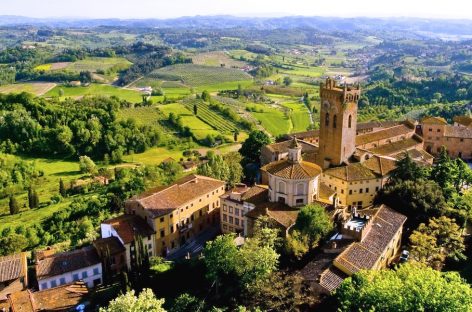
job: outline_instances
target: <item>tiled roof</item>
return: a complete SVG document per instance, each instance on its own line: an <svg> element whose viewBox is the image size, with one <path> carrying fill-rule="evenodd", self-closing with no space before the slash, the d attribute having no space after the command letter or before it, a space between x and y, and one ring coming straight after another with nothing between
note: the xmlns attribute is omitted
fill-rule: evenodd
<svg viewBox="0 0 472 312"><path fill-rule="evenodd" d="M299 211L298 209L292 208L284 204L276 202L266 202L259 204L252 210L246 213L246 217L256 219L261 216L267 216L271 218L284 227L287 228L294 224L297 218Z"/></svg>
<svg viewBox="0 0 472 312"><path fill-rule="evenodd" d="M341 253L335 260L335 265L338 263L347 269L352 274L353 274L362 269L372 269L394 237L397 232L403 225L407 217L384 205L382 205L375 213L372 220L372 227L361 242L354 243Z"/></svg>
<svg viewBox="0 0 472 312"><path fill-rule="evenodd" d="M370 122L358 123L356 129L357 130L363 130L375 128L387 128L395 126L401 123L400 121L372 121Z"/></svg>
<svg viewBox="0 0 472 312"><path fill-rule="evenodd" d="M75 310L74 308L85 300L88 295L88 289L84 283L79 281L74 283L36 292L31 292L27 290L15 293L11 295L9 300L13 311L26 312L53 311L57 312L62 311L68 311Z"/></svg>
<svg viewBox="0 0 472 312"><path fill-rule="evenodd" d="M297 179L309 179L317 176L322 172L321 168L317 165L313 163L305 161L298 162L294 162L287 160L280 160L268 164L260 169L263 170L271 174L282 178L299 180Z"/></svg>
<svg viewBox="0 0 472 312"><path fill-rule="evenodd" d="M248 189L248 191L244 193L241 197L241 200L244 201L254 204L257 204L262 202L267 201L268 195L268 186L257 185Z"/></svg>
<svg viewBox="0 0 472 312"><path fill-rule="evenodd" d="M336 192L336 191L332 189L324 183L322 181L320 184L319 190L319 194L320 198L325 199L329 199L329 197L337 193Z"/></svg>
<svg viewBox="0 0 472 312"><path fill-rule="evenodd" d="M93 240L93 245L97 250L100 255L102 255L108 250L109 254L112 255L118 254L122 252L125 252L125 248L117 237L111 236L112 237L105 238L101 238L94 241Z"/></svg>
<svg viewBox="0 0 472 312"><path fill-rule="evenodd" d="M344 279L348 277L345 273L333 266L330 266L322 273L320 277L319 284L328 291L331 292L338 288L340 286Z"/></svg>
<svg viewBox="0 0 472 312"><path fill-rule="evenodd" d="M100 261L97 252L93 246L89 246L80 249L56 254L50 256L41 260L37 261L36 268L36 273L38 280L53 276L55 276L81 269L100 263Z"/></svg>
<svg viewBox="0 0 472 312"><path fill-rule="evenodd" d="M126 214L115 218L107 220L102 223L108 224L112 226L118 234L125 245L126 244L131 243L137 235L143 236L141 237L149 236L155 233L153 229L142 219L139 216Z"/></svg>
<svg viewBox="0 0 472 312"><path fill-rule="evenodd" d="M272 152L285 153L287 153L289 149L293 143L293 139L288 139L288 140L280 142L267 145L266 144L266 148ZM317 146L299 139L297 135L297 140L298 144L302 147L302 152L308 151L317 150Z"/></svg>
<svg viewBox="0 0 472 312"><path fill-rule="evenodd" d="M444 134L446 137L463 138L468 138L468 139L472 138L472 128L457 126L446 125Z"/></svg>
<svg viewBox="0 0 472 312"><path fill-rule="evenodd" d="M447 125L447 121L444 118L440 117L426 117L421 120L421 123L426 124L444 125Z"/></svg>
<svg viewBox="0 0 472 312"><path fill-rule="evenodd" d="M472 117L470 116L455 116L453 119L453 121L467 127L472 127Z"/></svg>
<svg viewBox="0 0 472 312"><path fill-rule="evenodd" d="M360 180L373 179L377 177L372 170L366 167L360 163L353 163L348 165L332 168L327 169L324 173L331 176L347 181L355 181Z"/></svg>
<svg viewBox="0 0 472 312"><path fill-rule="evenodd" d="M26 263L26 253L19 253L12 255L8 256L0 257L0 283L17 279L26 275L26 271L25 270L27 266Z"/></svg>
<svg viewBox="0 0 472 312"><path fill-rule="evenodd" d="M375 173L381 176L384 176L388 174L394 169L396 168L396 161L395 159L378 156L375 155L370 158L361 164L365 167L371 170Z"/></svg>
<svg viewBox="0 0 472 312"><path fill-rule="evenodd" d="M206 194L224 186L226 182L208 177L192 174L177 181L173 184L167 187L144 193L136 198L131 199L127 202L137 202L155 218L169 213L181 206Z"/></svg>
<svg viewBox="0 0 472 312"><path fill-rule="evenodd" d="M423 150L412 149L407 151L408 155L414 160L421 161L425 161L427 162L432 160L435 158L430 154ZM399 153L394 156L397 160L399 160L403 158L405 154L403 153Z"/></svg>
<svg viewBox="0 0 472 312"><path fill-rule="evenodd" d="M373 148L368 149L371 153L378 154L388 156L392 156L404 151L414 148L417 145L422 143L422 139L415 135L414 136L410 138L406 138L402 140L390 143Z"/></svg>
<svg viewBox="0 0 472 312"><path fill-rule="evenodd" d="M319 130L310 130L308 131L293 133L287 136L294 136L298 139L302 139L309 138L319 137Z"/></svg>
<svg viewBox="0 0 472 312"><path fill-rule="evenodd" d="M377 141L386 139L397 136L404 135L414 132L414 128L412 128L405 124L401 124L396 126L377 131L363 134L356 136L356 145L362 145Z"/></svg>

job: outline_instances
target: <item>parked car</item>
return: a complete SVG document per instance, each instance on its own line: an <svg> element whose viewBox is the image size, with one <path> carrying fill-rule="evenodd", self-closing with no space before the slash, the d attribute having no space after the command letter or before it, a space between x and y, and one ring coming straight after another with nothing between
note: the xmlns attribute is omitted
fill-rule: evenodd
<svg viewBox="0 0 472 312"><path fill-rule="evenodd" d="M400 262L403 263L408 261L409 257L409 251L405 250L403 250L400 257Z"/></svg>

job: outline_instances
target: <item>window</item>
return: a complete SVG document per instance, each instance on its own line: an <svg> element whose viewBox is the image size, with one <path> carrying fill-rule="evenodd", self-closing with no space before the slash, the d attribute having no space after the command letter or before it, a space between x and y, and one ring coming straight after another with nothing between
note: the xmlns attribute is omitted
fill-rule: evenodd
<svg viewBox="0 0 472 312"><path fill-rule="evenodd" d="M283 193L285 193L285 182L281 181L278 184L278 192Z"/></svg>
<svg viewBox="0 0 472 312"><path fill-rule="evenodd" d="M200 209L199 212L199 216L202 216L202 209Z"/></svg>
<svg viewBox="0 0 472 312"><path fill-rule="evenodd" d="M237 218L235 218L235 225L238 225L239 227L239 219Z"/></svg>
<svg viewBox="0 0 472 312"><path fill-rule="evenodd" d="M227 215L225 214L223 214L223 221L226 222L227 222Z"/></svg>
<svg viewBox="0 0 472 312"><path fill-rule="evenodd" d="M341 194L344 194L344 189L341 189Z"/></svg>
<svg viewBox="0 0 472 312"><path fill-rule="evenodd" d="M304 202L303 198L299 199L296 199L296 203L299 204L303 204Z"/></svg>
<svg viewBox="0 0 472 312"><path fill-rule="evenodd" d="M152 244L150 242L148 245L148 249L152 250L150 249L152 249Z"/></svg>
<svg viewBox="0 0 472 312"><path fill-rule="evenodd" d="M66 280L65 277L61 277L60 279L60 283L59 281L60 285L62 285L66 284Z"/></svg>
<svg viewBox="0 0 472 312"><path fill-rule="evenodd" d="M337 115L334 115L333 118L333 128L336 128L337 126Z"/></svg>
<svg viewBox="0 0 472 312"><path fill-rule="evenodd" d="M352 117L353 116L349 115L348 120L348 128L351 128L352 122Z"/></svg>
<svg viewBox="0 0 472 312"><path fill-rule="evenodd" d="M172 218L173 216L173 214L170 214L169 217Z"/></svg>
<svg viewBox="0 0 472 312"><path fill-rule="evenodd" d="M352 195L352 190L349 190L349 195Z"/></svg>
<svg viewBox="0 0 472 312"><path fill-rule="evenodd" d="M42 283L41 286L42 289L47 289L47 283Z"/></svg>
<svg viewBox="0 0 472 312"><path fill-rule="evenodd" d="M326 113L325 118L325 126L329 126L329 117L330 119L329 113Z"/></svg>
<svg viewBox="0 0 472 312"><path fill-rule="evenodd" d="M82 273L82 278L87 278L88 277L88 273L89 272L85 271L83 272Z"/></svg>
<svg viewBox="0 0 472 312"><path fill-rule="evenodd" d="M228 220L229 218L229 223L232 224L233 224L233 218L234 217L230 216L229 216Z"/></svg>
<svg viewBox="0 0 472 312"><path fill-rule="evenodd" d="M225 224L223 224L223 229L226 230L227 230L227 225Z"/></svg>
<svg viewBox="0 0 472 312"><path fill-rule="evenodd" d="M369 193L369 188L366 188L366 193Z"/></svg>
<svg viewBox="0 0 472 312"><path fill-rule="evenodd" d="M192 214L190 218L191 221L194 221L194 215Z"/></svg>
<svg viewBox="0 0 472 312"><path fill-rule="evenodd" d="M229 213L233 213L233 207L231 206L229 206Z"/></svg>
<svg viewBox="0 0 472 312"><path fill-rule="evenodd" d="M379 191L379 187L377 186L375 190L376 190L377 193Z"/></svg>
<svg viewBox="0 0 472 312"><path fill-rule="evenodd" d="M440 132L440 129L437 129L437 132Z"/></svg>
<svg viewBox="0 0 472 312"><path fill-rule="evenodd" d="M239 208L235 208L235 215L238 216L239 216L239 210L240 212Z"/></svg>
<svg viewBox="0 0 472 312"><path fill-rule="evenodd" d="M174 232L174 228L172 224L170 227L170 233L173 233Z"/></svg>
<svg viewBox="0 0 472 312"><path fill-rule="evenodd" d="M161 223L164 222L164 217L161 217L160 220Z"/></svg>
<svg viewBox="0 0 472 312"><path fill-rule="evenodd" d="M165 235L165 230L161 229L163 230L160 230L160 236L162 239Z"/></svg>
<svg viewBox="0 0 472 312"><path fill-rule="evenodd" d="M73 281L75 281L79 280L79 274L78 273L74 273L73 276Z"/></svg>
<svg viewBox="0 0 472 312"><path fill-rule="evenodd" d="M53 280L50 282L51 288L56 287L57 287L57 283L56 280Z"/></svg>
<svg viewBox="0 0 472 312"><path fill-rule="evenodd" d="M93 274L95 275L99 275L99 273L100 273L98 268L94 268L93 270Z"/></svg>
<svg viewBox="0 0 472 312"><path fill-rule="evenodd" d="M223 207L223 211L227 211L227 207L224 203Z"/></svg>
<svg viewBox="0 0 472 312"><path fill-rule="evenodd" d="M363 188L359 189L359 193L362 194L363 193L363 189L361 189Z"/></svg>
<svg viewBox="0 0 472 312"><path fill-rule="evenodd" d="M301 195L304 194L305 187L303 183L298 183L296 187L296 193L297 195Z"/></svg>

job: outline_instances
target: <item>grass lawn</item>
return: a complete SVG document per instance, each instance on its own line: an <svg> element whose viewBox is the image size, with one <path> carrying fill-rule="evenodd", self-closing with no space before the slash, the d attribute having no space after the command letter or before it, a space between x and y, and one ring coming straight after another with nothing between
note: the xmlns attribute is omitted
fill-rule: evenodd
<svg viewBox="0 0 472 312"><path fill-rule="evenodd" d="M51 197L58 194L59 184L59 180L62 178L67 188L70 182L83 176L79 171L79 167L78 162L57 159L35 158L22 157L23 160L35 162L38 169L44 171L44 176L38 179L34 187L37 191L40 199L40 204L50 201ZM14 215L8 215L8 198L0 200L0 230L5 227L10 226L17 226L23 224L32 224L41 222L45 218L49 216L56 211L65 208L72 200L68 198L57 204L31 210L27 208L27 194L26 190L23 194L16 196L21 208L21 213Z"/></svg>
<svg viewBox="0 0 472 312"><path fill-rule="evenodd" d="M291 132L292 125L290 119L285 116L284 112L276 108L271 107L267 105L259 104L248 104L247 107L256 108L256 112L250 112L251 115L258 120L261 124L271 135L275 136Z"/></svg>
<svg viewBox="0 0 472 312"><path fill-rule="evenodd" d="M160 118L162 118L162 114L159 113L156 107L138 107L134 108L128 108L122 109L118 112L118 116L117 116L119 120L125 120L129 118L133 118L138 125L152 125L157 123Z"/></svg>
<svg viewBox="0 0 472 312"><path fill-rule="evenodd" d="M16 93L27 92L37 96L43 95L55 87L56 87L56 83L34 82L30 82L28 83L21 83L11 84L0 86L0 93Z"/></svg>
<svg viewBox="0 0 472 312"><path fill-rule="evenodd" d="M288 70L283 70L280 72L287 74L296 76L300 76L316 78L321 76L325 73L325 69L321 67L315 67L299 65L290 65L294 69Z"/></svg>
<svg viewBox="0 0 472 312"><path fill-rule="evenodd" d="M295 132L302 132L307 130L307 129L310 125L310 120L308 110L306 106L302 103L296 102L284 102L286 103L281 103L282 106L289 108L292 112L290 117L292 121L293 127L292 131Z"/></svg>
<svg viewBox="0 0 472 312"><path fill-rule="evenodd" d="M232 58L226 53L222 51L214 51L212 52L207 52L199 53L193 56L192 55L193 64L211 66L220 67L222 63L227 67L231 68L232 66L240 68L248 64L246 63Z"/></svg>
<svg viewBox="0 0 472 312"><path fill-rule="evenodd" d="M79 98L85 96L116 96L120 98L134 103L138 103L142 102L142 97L140 92L133 90L124 89L104 84L91 84L90 86L84 87L57 86L45 94L44 96L48 97L52 97L59 96L60 92L59 90L63 89L63 96L60 97L62 100L68 97Z"/></svg>
<svg viewBox="0 0 472 312"><path fill-rule="evenodd" d="M85 71L96 72L97 70L101 70L106 71L113 68L120 70L127 69L133 64L126 59L119 57L90 57L83 60L79 60L70 64L67 68L69 70L81 72L79 71Z"/></svg>

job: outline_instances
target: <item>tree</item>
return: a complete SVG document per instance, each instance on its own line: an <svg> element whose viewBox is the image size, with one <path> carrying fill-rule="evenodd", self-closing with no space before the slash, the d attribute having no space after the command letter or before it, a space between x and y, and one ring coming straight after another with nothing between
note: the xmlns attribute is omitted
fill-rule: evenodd
<svg viewBox="0 0 472 312"><path fill-rule="evenodd" d="M431 179L435 181L441 188L446 199L449 199L455 191L454 184L455 179L458 173L457 170L456 163L450 159L445 148L443 147L440 152L440 154L436 162L431 171Z"/></svg>
<svg viewBox="0 0 472 312"><path fill-rule="evenodd" d="M240 134L238 129L235 129L233 133L233 139L235 143L236 141L237 143L238 139L239 134Z"/></svg>
<svg viewBox="0 0 472 312"><path fill-rule="evenodd" d="M259 130L255 130L250 133L248 138L244 141L239 151L243 158L243 164L248 164L253 163L260 164L260 158L261 148L266 145L270 143L270 139L266 133Z"/></svg>
<svg viewBox="0 0 472 312"><path fill-rule="evenodd" d="M466 259L463 253L465 250L465 246L461 231L455 220L443 216L443 217L430 219L428 225L422 223L417 230L414 231L410 237L411 253L412 258L417 261L428 265L436 269L440 269L444 263L445 259L448 258L456 261Z"/></svg>
<svg viewBox="0 0 472 312"><path fill-rule="evenodd" d="M204 301L197 298L186 293L179 295L175 300L173 305L172 306L169 311L172 312L202 312L204 311L205 303Z"/></svg>
<svg viewBox="0 0 472 312"><path fill-rule="evenodd" d="M457 272L451 272L441 273L423 265L415 264L403 264L395 270L362 271L346 279L336 291L335 295L339 303L339 311L378 311L393 312L422 311L472 311L472 288L461 278Z"/></svg>
<svg viewBox="0 0 472 312"><path fill-rule="evenodd" d="M13 195L10 195L9 200L9 210L11 215L13 215L19 213L19 205L16 199Z"/></svg>
<svg viewBox="0 0 472 312"><path fill-rule="evenodd" d="M36 190L34 190L30 187L28 190L28 207L31 209L37 208L39 205L39 197Z"/></svg>
<svg viewBox="0 0 472 312"><path fill-rule="evenodd" d="M227 180L228 186L232 187L236 185L238 183L240 183L243 177L243 169L241 165L242 158L240 154L237 152L229 152L223 156L223 159L227 166L229 171L228 174Z"/></svg>
<svg viewBox="0 0 472 312"><path fill-rule="evenodd" d="M66 197L67 195L64 183L62 179L62 177L59 181L59 192L62 197Z"/></svg>
<svg viewBox="0 0 472 312"><path fill-rule="evenodd" d="M193 108L194 115L197 115L198 112L198 108L196 103L194 103Z"/></svg>
<svg viewBox="0 0 472 312"><path fill-rule="evenodd" d="M80 156L79 159L79 163L80 171L85 174L89 174L92 175L96 173L97 172L97 168L95 164L91 158L87 156Z"/></svg>
<svg viewBox="0 0 472 312"><path fill-rule="evenodd" d="M145 289L138 295L140 296L135 296L135 292L136 291L132 290L124 294L117 297L116 299L112 300L106 308L100 308L99 312L165 312L165 309L161 306L165 303L163 299L157 299L153 293L151 289Z"/></svg>
<svg viewBox="0 0 472 312"><path fill-rule="evenodd" d="M211 97L208 91L206 90L204 90L201 95L201 99L206 102L209 102L211 99Z"/></svg>
<svg viewBox="0 0 472 312"><path fill-rule="evenodd" d="M227 163L221 155L214 155L208 158L208 162L202 165L197 168L197 173L201 175L212 177L219 180L228 181L230 174L230 169Z"/></svg>
<svg viewBox="0 0 472 312"><path fill-rule="evenodd" d="M19 252L27 248L28 246L28 239L23 235L14 233L10 233L6 235L5 236L2 232L2 236L0 236L0 256L4 256Z"/></svg>
<svg viewBox="0 0 472 312"><path fill-rule="evenodd" d="M399 183L403 181L414 181L423 180L427 179L428 175L427 169L425 167L421 167L416 163L413 160L409 154L405 153L403 158L397 161L396 168L391 171L390 175L389 184L395 183Z"/></svg>
<svg viewBox="0 0 472 312"><path fill-rule="evenodd" d="M333 227L331 220L324 207L317 204L310 204L301 208L292 231L287 241L288 250L292 252L297 258L299 258L310 249L317 247L320 240L332 231Z"/></svg>
<svg viewBox="0 0 472 312"><path fill-rule="evenodd" d="M182 173L183 169L181 165L177 162L172 160L173 161L163 162L159 165L160 170L161 168L162 176L162 182L165 184L169 184L174 182Z"/></svg>
<svg viewBox="0 0 472 312"><path fill-rule="evenodd" d="M283 81L284 85L288 87L289 86L293 83L293 79L291 77L287 76L286 75L283 79Z"/></svg>
<svg viewBox="0 0 472 312"><path fill-rule="evenodd" d="M236 261L238 254L238 250L234 242L235 234L226 234L217 237L216 239L207 243L203 252L205 265L207 269L206 274L207 278L214 282L217 286L220 281L234 273L236 265Z"/></svg>

